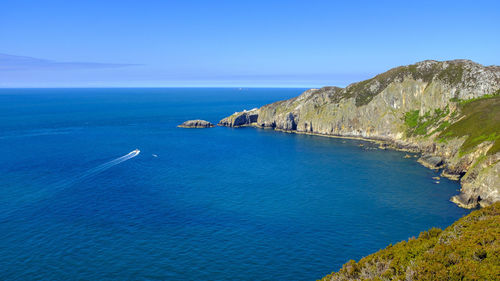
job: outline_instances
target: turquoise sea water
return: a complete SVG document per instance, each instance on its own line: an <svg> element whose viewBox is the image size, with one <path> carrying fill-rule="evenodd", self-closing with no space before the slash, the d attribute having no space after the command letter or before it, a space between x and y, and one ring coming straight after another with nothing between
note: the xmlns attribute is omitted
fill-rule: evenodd
<svg viewBox="0 0 500 281"><path fill-rule="evenodd" d="M437 184L431 179L438 174L421 166L414 159L403 159L405 153L372 149L370 144L359 141L290 134L261 129L243 128L182 129L175 126L188 119L200 118L214 122L234 112L298 95L303 89L2 89L0 93L0 244L0 280L314 280L337 269L349 259L358 259L388 245L413 236L433 226L445 227L468 212L447 201L458 190L458 183L443 179ZM119 158L137 148L141 150L139 156Z"/></svg>

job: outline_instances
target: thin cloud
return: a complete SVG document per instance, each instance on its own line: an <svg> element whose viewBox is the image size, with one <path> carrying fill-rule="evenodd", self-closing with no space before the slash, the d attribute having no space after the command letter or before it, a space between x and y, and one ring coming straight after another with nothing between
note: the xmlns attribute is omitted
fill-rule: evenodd
<svg viewBox="0 0 500 281"><path fill-rule="evenodd" d="M38 70L42 69L59 70L91 69L115 68L119 68L133 66L137 66L140 64L131 64L109 63L83 62L61 62L25 56L20 56L5 54L0 54L0 71L23 70Z"/></svg>

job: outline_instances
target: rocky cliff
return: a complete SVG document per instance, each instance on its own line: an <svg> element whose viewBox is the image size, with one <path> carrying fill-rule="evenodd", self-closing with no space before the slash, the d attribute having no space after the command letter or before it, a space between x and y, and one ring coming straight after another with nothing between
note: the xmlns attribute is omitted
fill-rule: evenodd
<svg viewBox="0 0 500 281"><path fill-rule="evenodd" d="M303 133L334 136L355 137L380 141L382 146L408 150L422 153L421 163L431 168L442 168L442 175L453 179L460 180L462 185L461 194L453 197L452 201L463 207L472 208L479 204L485 206L500 200L500 66L485 66L466 60L452 61L424 61L412 65L397 67L367 80L349 85L345 88L329 87L308 90L299 96L288 100L280 101L249 111L238 112L220 121L219 125L232 127L251 126Z"/></svg>

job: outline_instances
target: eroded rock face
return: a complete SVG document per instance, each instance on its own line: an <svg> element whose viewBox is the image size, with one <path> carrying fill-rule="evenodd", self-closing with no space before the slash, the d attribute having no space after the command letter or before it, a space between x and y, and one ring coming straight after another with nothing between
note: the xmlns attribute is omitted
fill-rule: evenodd
<svg viewBox="0 0 500 281"><path fill-rule="evenodd" d="M178 126L178 127L185 128L209 128L214 127L214 125L208 121L202 120L196 119L198 120L190 120L186 121L179 125Z"/></svg>
<svg viewBox="0 0 500 281"><path fill-rule="evenodd" d="M431 169L441 169L444 164L444 162L442 158L438 156L428 155L424 155L417 161L420 163L424 166Z"/></svg>
<svg viewBox="0 0 500 281"><path fill-rule="evenodd" d="M258 116L258 109L253 109L249 111L247 111L237 112L232 115L221 120L217 125L231 127L236 127L247 126L253 124L257 122Z"/></svg>
<svg viewBox="0 0 500 281"><path fill-rule="evenodd" d="M465 176L461 178L462 189L459 195L452 197L451 201L464 208L474 208L478 205L484 207L492 204L492 203L500 201L500 153L489 156L484 160L469 169Z"/></svg>
<svg viewBox="0 0 500 281"><path fill-rule="evenodd" d="M395 68L368 80L352 84L345 88L331 87L307 90L299 96L288 100L280 101L249 111L238 112L220 121L219 125L232 127L251 126L297 132L353 137L359 137L386 141L394 148L423 152L422 163L432 168L444 168L442 176L448 176L453 179L458 179L467 174L470 168L484 154L478 153L460 154L458 149L465 139L457 138L444 143L436 141L440 125L456 121L454 115L458 110L456 101L477 98L493 93L500 88L500 66L484 66L467 60L441 61L425 61L412 65ZM494 168L477 173L478 177L470 177L466 183L462 183L462 193L482 204L500 200L494 193L500 191L500 182ZM409 133L408 114L414 112L417 118L438 113L435 122L436 126L430 123L423 134L417 126L414 133Z"/></svg>

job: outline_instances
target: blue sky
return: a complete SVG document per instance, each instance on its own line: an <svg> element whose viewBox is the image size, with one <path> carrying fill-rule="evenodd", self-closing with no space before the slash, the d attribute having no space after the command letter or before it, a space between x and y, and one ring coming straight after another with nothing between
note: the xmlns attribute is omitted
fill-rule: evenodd
<svg viewBox="0 0 500 281"><path fill-rule="evenodd" d="M248 87L317 87L325 85L343 86L400 65L404 65L427 59L443 60L454 59L470 59L485 65L500 64L500 1L296 1L290 0L216 1L152 1L102 0L71 1L1 0L0 5L0 87L156 87L201 86Z"/></svg>

